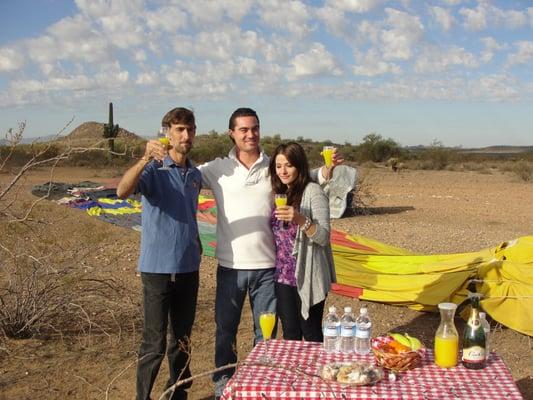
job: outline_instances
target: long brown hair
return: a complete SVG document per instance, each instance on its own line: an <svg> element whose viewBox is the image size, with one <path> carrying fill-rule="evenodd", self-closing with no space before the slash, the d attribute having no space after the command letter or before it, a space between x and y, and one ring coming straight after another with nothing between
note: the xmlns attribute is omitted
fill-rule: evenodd
<svg viewBox="0 0 533 400"><path fill-rule="evenodd" d="M287 194L287 204L291 205L294 207L299 207L304 189L311 180L309 174L309 166L305 151L300 144L293 142L288 142L290 143L281 144L275 149L270 161L269 169L272 188L274 194ZM298 172L298 176L292 184L290 188L286 185L282 183L276 172L276 156L280 154L284 155L292 166L294 166Z"/></svg>

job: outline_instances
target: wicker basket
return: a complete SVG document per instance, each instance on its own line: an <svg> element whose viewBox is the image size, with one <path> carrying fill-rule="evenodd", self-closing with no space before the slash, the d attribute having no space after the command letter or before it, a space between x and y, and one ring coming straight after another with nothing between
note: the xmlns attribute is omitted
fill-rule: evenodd
<svg viewBox="0 0 533 400"><path fill-rule="evenodd" d="M382 347L388 341L383 338L377 338L377 340L373 340L372 349L378 365L382 366L384 368L397 372L409 370L418 366L421 362L425 353L424 347L416 351L413 351L401 353L393 353L382 351Z"/></svg>

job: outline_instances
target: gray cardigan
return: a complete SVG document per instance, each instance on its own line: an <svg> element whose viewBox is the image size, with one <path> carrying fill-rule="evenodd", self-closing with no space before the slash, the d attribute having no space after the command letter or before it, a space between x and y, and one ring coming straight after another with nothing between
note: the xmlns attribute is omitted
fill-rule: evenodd
<svg viewBox="0 0 533 400"><path fill-rule="evenodd" d="M296 280L297 288L301 301L301 314L304 319L308 319L310 307L325 299L331 285L336 279L330 240L330 219L328 198L317 183L309 183L305 188L300 205L300 213L309 217L316 226L315 232L310 238L299 229L296 236L293 252L296 258Z"/></svg>

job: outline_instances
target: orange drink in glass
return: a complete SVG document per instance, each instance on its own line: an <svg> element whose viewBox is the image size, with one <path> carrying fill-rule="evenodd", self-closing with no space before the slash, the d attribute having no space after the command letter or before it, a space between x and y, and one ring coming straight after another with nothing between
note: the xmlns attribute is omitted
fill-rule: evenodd
<svg viewBox="0 0 533 400"><path fill-rule="evenodd" d="M162 126L159 131L158 134L158 141L167 149L167 151L170 146L170 141L168 137L168 132L169 128L165 126ZM161 166L157 169L162 170L170 170L170 168L166 166L165 167L162 161L161 162Z"/></svg>
<svg viewBox="0 0 533 400"><path fill-rule="evenodd" d="M265 345L265 353L261 360L263 362L269 362L268 349L268 342L271 338L272 334L276 321L276 314L273 312L261 312L259 319L259 323L263 337Z"/></svg>
<svg viewBox="0 0 533 400"><path fill-rule="evenodd" d="M324 146L322 151L322 155L324 159L325 165L327 168L331 168L333 164L333 153L336 147L332 146Z"/></svg>
<svg viewBox="0 0 533 400"><path fill-rule="evenodd" d="M276 194L275 197L275 203L276 207L282 207L287 205L287 198L286 194Z"/></svg>

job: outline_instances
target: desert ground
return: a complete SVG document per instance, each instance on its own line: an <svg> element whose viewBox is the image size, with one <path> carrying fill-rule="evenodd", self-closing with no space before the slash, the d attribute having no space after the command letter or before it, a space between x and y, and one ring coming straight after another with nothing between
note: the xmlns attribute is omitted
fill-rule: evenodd
<svg viewBox="0 0 533 400"><path fill-rule="evenodd" d="M136 273L136 261L140 236L138 232L104 223L84 213L45 200L37 204L30 215L31 219L21 223L10 223L0 219L0 235L3 245L15 251L36 252L51 263L67 264L85 276L102 280L111 280L118 293L112 293L105 308L91 309L89 305L76 307L74 300L69 319L29 339L3 339L0 343L0 400L15 399L135 399L135 360L140 341L141 307L140 280ZM334 228L425 254L449 253L475 251L518 237L533 234L533 184L521 181L515 176L497 171L473 172L439 171L403 171L397 174L383 167L359 170L375 200L369 207L371 214L354 216L333 221ZM191 366L193 374L211 370L214 365L214 319L215 259L204 257L201 266L201 283L196 320L192 336L193 348ZM533 399L533 351L531 338L492 322L492 346L504 359L525 399ZM378 335L394 330L416 334L429 347L433 346L433 337L439 322L439 315L375 303L367 303L373 322L373 334ZM104 183L115 183L123 171L83 168L57 168L51 177L49 169L30 171L19 185L16 208L30 207L34 198L29 192L31 185L51 180L71 183L87 180ZM243 359L252 347L252 332L249 306L245 306L238 335L239 358ZM195 380L190 392L190 399L211 399L214 393L209 376ZM330 295L326 305L359 307L359 300ZM153 395L154 399L159 398L166 378L166 368L163 364ZM3 184L12 178L11 173L3 173L0 179ZM457 329L462 332L463 322L456 320ZM65 329L65 323L71 323L72 329Z"/></svg>

